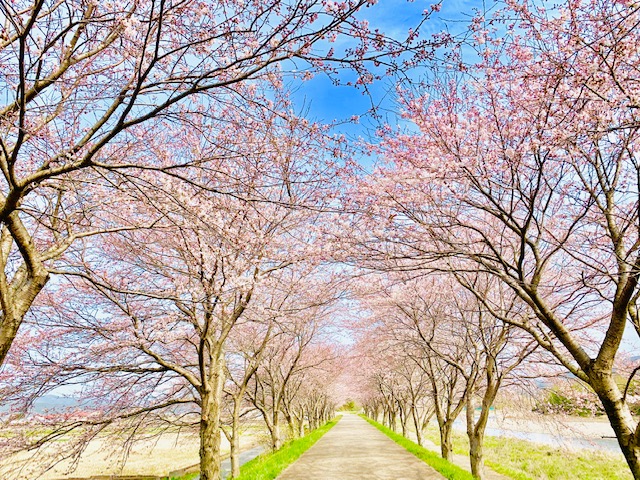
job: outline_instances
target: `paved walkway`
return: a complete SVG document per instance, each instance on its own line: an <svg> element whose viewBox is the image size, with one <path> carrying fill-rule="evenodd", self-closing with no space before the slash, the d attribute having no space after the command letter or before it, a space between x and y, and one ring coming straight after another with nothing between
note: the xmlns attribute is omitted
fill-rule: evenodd
<svg viewBox="0 0 640 480"><path fill-rule="evenodd" d="M315 444L279 476L276 480L424 480L440 480L444 477L358 416L351 414L344 414L340 421Z"/></svg>

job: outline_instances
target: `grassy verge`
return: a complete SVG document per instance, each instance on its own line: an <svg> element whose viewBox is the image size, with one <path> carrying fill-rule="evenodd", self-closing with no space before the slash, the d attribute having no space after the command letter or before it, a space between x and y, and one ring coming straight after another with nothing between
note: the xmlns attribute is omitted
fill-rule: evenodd
<svg viewBox="0 0 640 480"><path fill-rule="evenodd" d="M484 444L485 464L496 471L517 480L536 480L540 479L559 480L629 480L633 478L622 456L611 453L586 449L573 451L512 438L486 436ZM468 438L460 432L454 432L454 452L468 455ZM439 445L439 435L436 427L429 427L426 432L426 437L430 440Z"/></svg>
<svg viewBox="0 0 640 480"><path fill-rule="evenodd" d="M468 472L442 458L433 452L420 446L399 434L395 433L388 428L363 415L361 417L382 432L398 444L442 474L446 478L450 480L473 480L473 476Z"/></svg>
<svg viewBox="0 0 640 480"><path fill-rule="evenodd" d="M302 438L295 439L286 443L277 451L263 454L248 462L240 467L240 475L236 480L273 480L288 466L294 462L307 450L329 430L337 423L341 416L339 414L335 419L330 421L321 427L310 432ZM191 480L197 477L199 473L192 473L178 478L173 477L169 480Z"/></svg>
<svg viewBox="0 0 640 480"><path fill-rule="evenodd" d="M273 480L288 466L294 462L307 450L338 422L340 415L333 420L321 427L312 431L305 436L301 438L290 441L277 451L264 454L259 456L243 465L240 470L240 475L237 480Z"/></svg>
<svg viewBox="0 0 640 480"><path fill-rule="evenodd" d="M179 477L172 477L168 480L193 480L198 477L199 473L192 473Z"/></svg>

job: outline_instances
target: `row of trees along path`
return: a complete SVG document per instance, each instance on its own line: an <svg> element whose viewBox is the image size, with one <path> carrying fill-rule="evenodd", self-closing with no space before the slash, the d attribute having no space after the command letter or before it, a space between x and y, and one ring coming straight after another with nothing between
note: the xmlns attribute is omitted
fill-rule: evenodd
<svg viewBox="0 0 640 480"><path fill-rule="evenodd" d="M304 250L318 238L307 211L322 212L317 200L332 198L323 178L336 177L326 169L335 156L326 129L294 116L282 78L291 64L307 78L320 71L334 77L342 67L370 81L369 66L391 74L400 53L411 51L421 58L429 45L416 37L417 25L402 39L387 37L354 16L375 2L364 0L343 3L308 1L231 2L154 0L127 1L19 0L0 4L0 412L11 411L11 420L26 418L35 397L68 385L82 385L83 407L75 414L46 415L46 434L36 440L22 433L30 428L25 422L0 439L0 478L35 478L39 475L22 469L12 454L27 450L24 469L47 469L82 453L99 432L119 430L124 459L135 437L159 433L166 427L199 432L201 479L219 480L222 434L229 442L234 473L240 419L252 407L263 415L274 449L280 445L280 414L291 431L322 422L328 411L325 393L303 376L325 361L313 353L329 352L314 335L321 329L314 319L326 318L327 295L299 303L305 293L323 290L303 283L319 273ZM71 433L63 451L44 453L42 446ZM344 37L349 45L335 52L330 44ZM428 10L416 22L426 21ZM265 359L280 360L272 366Z"/></svg>
<svg viewBox="0 0 640 480"><path fill-rule="evenodd" d="M38 478L22 468L46 470L83 454L91 442L109 433L126 457L135 440L187 428L198 437L202 480L219 480L222 436L229 441L233 459L243 419L262 418L275 451L286 427L292 437L327 420L341 396L328 380L339 377L341 346L330 340L347 294L367 309L360 338L350 353L364 373L357 386L367 412L405 430L411 417L418 435L433 415L440 429L442 456L449 459L452 422L466 410L473 474L483 479L482 445L488 416L500 388L527 377L522 370L532 359L544 368L533 375L569 374L598 397L634 479L640 479L639 364L625 342L640 339L640 28L640 5L630 0L506 1L490 12L477 12L459 39L445 32L423 40L418 30L442 4L426 8L405 35L389 38L361 17L376 1L265 0L261 2L154 0L0 0L0 409L0 478ZM323 73L339 84L345 68L351 82L364 88L383 77L410 79L417 65L425 81L396 89L401 123L378 128L379 139L363 151L378 162L366 175L358 164L363 155L330 128L297 115L289 84ZM77 410L37 415L34 402L47 393L80 391Z"/></svg>

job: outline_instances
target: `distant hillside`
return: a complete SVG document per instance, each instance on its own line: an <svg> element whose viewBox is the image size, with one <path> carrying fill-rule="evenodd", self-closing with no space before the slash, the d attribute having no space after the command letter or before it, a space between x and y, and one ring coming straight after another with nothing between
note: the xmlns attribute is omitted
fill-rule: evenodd
<svg viewBox="0 0 640 480"><path fill-rule="evenodd" d="M69 397L65 397L53 395L45 395L34 402L34 411L37 413L43 413L44 411L59 410L69 407L78 406L80 402L79 398Z"/></svg>
<svg viewBox="0 0 640 480"><path fill-rule="evenodd" d="M34 413L43 413L47 411L61 410L70 407L76 406L80 404L80 400L73 397L65 397L54 395L45 395L34 402ZM9 410L9 406L0 403L0 412L5 412Z"/></svg>

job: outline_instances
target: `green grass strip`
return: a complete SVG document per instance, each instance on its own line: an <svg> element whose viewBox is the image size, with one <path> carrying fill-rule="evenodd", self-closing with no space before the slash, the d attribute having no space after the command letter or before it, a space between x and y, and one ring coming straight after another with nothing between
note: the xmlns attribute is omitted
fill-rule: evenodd
<svg viewBox="0 0 640 480"><path fill-rule="evenodd" d="M195 472L194 473L190 473L183 476L177 477L170 477L169 480L193 480L198 477L199 473Z"/></svg>
<svg viewBox="0 0 640 480"><path fill-rule="evenodd" d="M294 462L306 451L337 423L341 416L339 416L320 427L312 431L305 436L288 442L282 446L279 450L261 455L241 466L240 471L240 475L236 480L273 480L288 466Z"/></svg>
<svg viewBox="0 0 640 480"><path fill-rule="evenodd" d="M602 450L580 449L570 450L509 437L486 436L484 442L484 455L485 465L497 472L517 480L547 479L552 480L572 480L576 479L587 480L632 480L633 478L622 455ZM468 438L464 433L453 431L454 453L468 455ZM440 441L437 427L429 426L424 435L438 446Z"/></svg>
<svg viewBox="0 0 640 480"><path fill-rule="evenodd" d="M465 470L453 464L442 458L435 453L425 448L418 445L410 440L369 418L364 415L359 415L364 419L379 430L385 434L395 442L426 463L440 473L446 478L450 480L473 480L473 476Z"/></svg>
<svg viewBox="0 0 640 480"><path fill-rule="evenodd" d="M240 467L240 476L235 480L273 480L288 466L294 462L336 424L341 417L339 414L336 418L328 422L324 425L310 432L303 437L289 441L282 446L279 450L262 454L246 463ZM171 480L191 480L197 477L199 473L195 472L179 477L171 477Z"/></svg>
<svg viewBox="0 0 640 480"><path fill-rule="evenodd" d="M523 472L515 470L506 466L493 462L485 460L484 464L496 472L511 478L515 480L535 480Z"/></svg>

